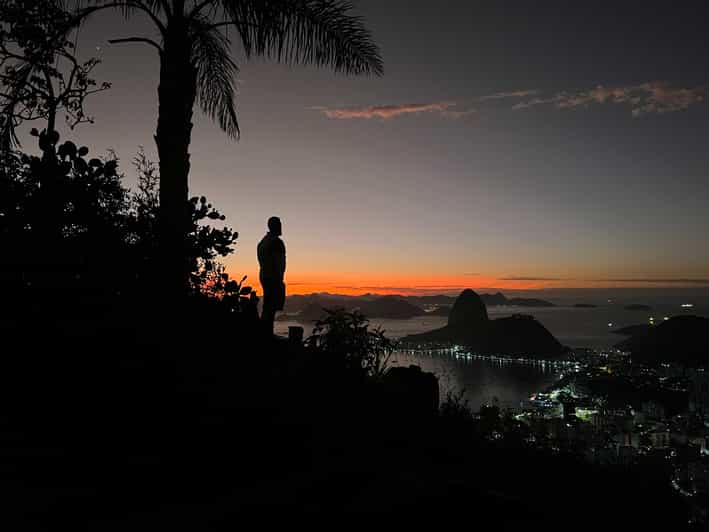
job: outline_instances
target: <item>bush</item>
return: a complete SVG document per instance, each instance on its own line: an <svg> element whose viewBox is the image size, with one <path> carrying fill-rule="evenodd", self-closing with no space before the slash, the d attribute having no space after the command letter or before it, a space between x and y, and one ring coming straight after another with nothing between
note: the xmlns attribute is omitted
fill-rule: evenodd
<svg viewBox="0 0 709 532"><path fill-rule="evenodd" d="M13 295L16 304L53 308L62 302L83 305L87 298L94 303L109 304L118 296L128 293L145 295L153 292L152 285L160 274L157 268L157 243L159 195L157 166L140 151L134 162L138 175L138 189L133 194L124 184L117 157L111 153L104 159L89 157L89 150L70 141L60 142L60 134L33 131L41 150L41 156L15 152L5 152L0 163L0 244L4 250L0 271L0 277ZM244 302L254 307L255 299L250 288L229 279L217 259L232 253L239 234L226 227L214 227L209 223L226 219L203 197L193 197L190 202L192 227L187 237L187 260L190 265L193 294L218 299L232 311L240 309Z"/></svg>
<svg viewBox="0 0 709 532"><path fill-rule="evenodd" d="M342 357L348 369L360 372L364 376L377 379L382 377L388 369L388 362L395 348L395 344L385 336L384 332L380 327L369 330L369 320L358 311L348 312L343 309L324 310L328 316L316 322L313 333L307 340L309 345L328 354Z"/></svg>

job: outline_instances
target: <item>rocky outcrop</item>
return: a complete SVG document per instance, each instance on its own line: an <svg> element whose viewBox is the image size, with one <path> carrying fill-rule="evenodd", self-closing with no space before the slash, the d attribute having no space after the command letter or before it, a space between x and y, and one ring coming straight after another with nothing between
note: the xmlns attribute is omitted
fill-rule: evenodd
<svg viewBox="0 0 709 532"><path fill-rule="evenodd" d="M473 291L468 289L462 292L451 310L447 326L425 333L405 337L402 341L407 344L436 343L454 343L463 345L480 354L515 356L524 356L549 359L559 357L568 350L540 323L533 316L519 315L489 321L485 306L480 297Z"/></svg>
<svg viewBox="0 0 709 532"><path fill-rule="evenodd" d="M709 363L709 318L689 315L674 317L657 325L644 330L639 330L633 336L615 345L620 349L632 352L633 358L650 363L673 362L694 366L701 366L706 367Z"/></svg>
<svg viewBox="0 0 709 532"><path fill-rule="evenodd" d="M460 295L454 303L451 309L448 320L448 326L455 329L466 328L476 328L484 325L488 320L488 316L486 307L481 298L472 289L466 289Z"/></svg>

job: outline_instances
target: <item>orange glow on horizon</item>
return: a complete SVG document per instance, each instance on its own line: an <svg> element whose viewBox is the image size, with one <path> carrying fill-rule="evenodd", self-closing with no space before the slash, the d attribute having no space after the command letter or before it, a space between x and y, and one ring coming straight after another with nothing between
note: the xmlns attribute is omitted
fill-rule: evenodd
<svg viewBox="0 0 709 532"><path fill-rule="evenodd" d="M494 275L462 275L456 276L434 275L427 276L419 275L398 275L384 274L378 275L355 273L334 275L330 272L306 273L296 272L286 272L287 295L319 293L326 292L334 294L349 295L377 294L386 295L421 295L456 294L468 287L477 291L506 290L540 290L558 288L642 288L679 287L679 284L664 285L656 282L630 283L614 281L580 280L556 280L541 278L537 279L529 278L516 280ZM245 284L253 287L260 294L261 288L258 278L258 271L248 272L248 278ZM697 285L687 284L688 287Z"/></svg>
<svg viewBox="0 0 709 532"><path fill-rule="evenodd" d="M619 283L603 283L596 281L511 280L506 280L500 276L488 275L464 276L405 276L381 275L374 277L359 275L333 275L329 273L313 273L287 272L285 281L288 295L326 292L334 294L349 295L375 294L390 295L417 295L456 294L466 288L477 290L539 290L555 288L616 288L629 286ZM253 287L260 293L261 289L257 272L250 272L245 283Z"/></svg>

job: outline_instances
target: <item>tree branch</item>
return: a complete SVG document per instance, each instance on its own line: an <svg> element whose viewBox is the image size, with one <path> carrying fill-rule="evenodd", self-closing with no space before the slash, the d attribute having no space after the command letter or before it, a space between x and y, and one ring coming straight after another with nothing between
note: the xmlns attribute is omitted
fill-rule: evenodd
<svg viewBox="0 0 709 532"><path fill-rule="evenodd" d="M110 44L131 43L143 43L148 44L156 48L159 52L163 52L162 47L152 39L141 37L131 37L129 38L111 39L108 41Z"/></svg>

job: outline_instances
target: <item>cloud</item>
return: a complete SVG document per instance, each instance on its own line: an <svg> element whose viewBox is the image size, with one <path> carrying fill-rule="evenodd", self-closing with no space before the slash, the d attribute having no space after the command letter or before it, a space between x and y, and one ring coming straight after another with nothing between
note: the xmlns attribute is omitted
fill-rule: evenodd
<svg viewBox="0 0 709 532"><path fill-rule="evenodd" d="M687 110L690 106L704 102L708 92L707 87L685 88L678 88L665 81L655 81L637 85L614 87L607 87L600 85L593 89L574 92L562 92L546 97L540 97L517 103L511 108L515 110L526 109L537 106L550 105L560 109L569 109L607 104L624 105L629 107L633 116L637 117L647 114L659 114Z"/></svg>
<svg viewBox="0 0 709 532"><path fill-rule="evenodd" d="M687 110L692 106L704 102L709 95L709 87L697 87L689 88L677 87L666 81L654 81L635 85L609 87L601 85L591 89L572 91L563 91L552 94L542 94L537 90L520 90L494 93L473 99L467 102L441 101L423 103L338 107L311 107L328 118L336 120L369 119L389 120L406 115L434 114L447 119L461 119L477 113L477 107L483 108L497 100L515 99L520 100L512 106L513 111L542 106L547 106L559 109L571 109L586 108L597 105L622 105L629 109L634 118L649 114L661 114Z"/></svg>
<svg viewBox="0 0 709 532"><path fill-rule="evenodd" d="M526 277L520 276L516 277L504 277L496 279L502 281L563 281L568 279L545 277Z"/></svg>
<svg viewBox="0 0 709 532"><path fill-rule="evenodd" d="M364 291L375 294L381 291L386 292L398 292L411 295L416 294L426 294L444 292L459 292L467 288L466 286L450 285L427 285L405 286L352 286L343 285L331 287L336 290L349 290Z"/></svg>
<svg viewBox="0 0 709 532"><path fill-rule="evenodd" d="M676 284L709 285L709 279L665 278L612 278L608 279L597 279L593 282L608 282L631 283L641 283Z"/></svg>
<svg viewBox="0 0 709 532"><path fill-rule="evenodd" d="M457 109L455 102L442 102L404 104L400 105L388 105L353 107L330 108L326 107L314 107L328 118L341 120L350 119L369 119L376 118L387 120L407 114L436 113L444 117L456 119L467 116L476 112L474 108L464 109Z"/></svg>
<svg viewBox="0 0 709 532"><path fill-rule="evenodd" d="M483 101L502 99L515 98L522 98L537 94L539 92L536 90L518 90L520 91L504 92L496 93L489 95L484 96L477 99L482 102Z"/></svg>
<svg viewBox="0 0 709 532"><path fill-rule="evenodd" d="M438 102L434 103L426 103L395 105L389 105L358 107L327 108L318 109L330 119L369 119L373 118L390 119L401 115L410 114L415 114L427 112L445 112L455 104L447 102Z"/></svg>

